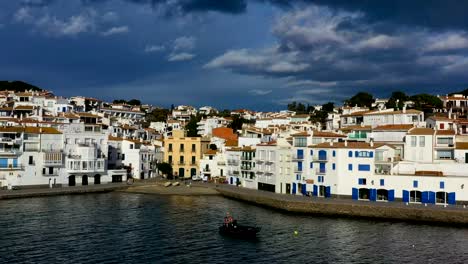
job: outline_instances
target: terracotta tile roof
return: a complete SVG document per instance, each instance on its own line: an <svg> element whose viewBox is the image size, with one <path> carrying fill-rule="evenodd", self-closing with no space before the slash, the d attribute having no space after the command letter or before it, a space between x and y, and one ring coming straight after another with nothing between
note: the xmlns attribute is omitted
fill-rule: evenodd
<svg viewBox="0 0 468 264"><path fill-rule="evenodd" d="M453 119L451 119L447 117L443 116L431 116L427 118L430 119L437 121L456 121Z"/></svg>
<svg viewBox="0 0 468 264"><path fill-rule="evenodd" d="M209 149L205 151L204 154L205 155L216 155L218 153L217 150L216 150Z"/></svg>
<svg viewBox="0 0 468 264"><path fill-rule="evenodd" d="M227 147L237 147L238 145L238 140L226 140L225 145Z"/></svg>
<svg viewBox="0 0 468 264"><path fill-rule="evenodd" d="M457 149L468 150L468 142L456 142L456 146L455 148Z"/></svg>
<svg viewBox="0 0 468 264"><path fill-rule="evenodd" d="M370 143L362 142L346 142L348 143L342 142L335 142L332 144L329 142L324 142L326 143L322 143L314 145L309 146L309 148L336 148L357 149L375 149L381 147L385 145L392 147L392 146L387 144L381 143L374 143L372 147Z"/></svg>
<svg viewBox="0 0 468 264"><path fill-rule="evenodd" d="M313 137L319 137L336 138L346 138L347 136L331 132L321 131L313 131Z"/></svg>
<svg viewBox="0 0 468 264"><path fill-rule="evenodd" d="M212 136L215 137L221 138L227 140L236 140L238 139L238 135L234 133L233 129L225 127L220 127L218 128L214 128L212 131Z"/></svg>
<svg viewBox="0 0 468 264"><path fill-rule="evenodd" d="M28 92L18 92L20 93L16 93L15 95L21 97L28 97L33 95L32 93Z"/></svg>
<svg viewBox="0 0 468 264"><path fill-rule="evenodd" d="M256 145L259 146L275 146L277 145L277 141L269 141L271 142L266 142L258 144Z"/></svg>
<svg viewBox="0 0 468 264"><path fill-rule="evenodd" d="M352 126L348 126L344 128L343 128L340 130L347 131L367 131L372 129L373 128L369 125L370 126L353 125Z"/></svg>
<svg viewBox="0 0 468 264"><path fill-rule="evenodd" d="M85 112L78 112L74 114L78 115L80 117L98 118L102 118L100 116L93 114Z"/></svg>
<svg viewBox="0 0 468 264"><path fill-rule="evenodd" d="M13 109L16 110L33 110L34 108L34 106L24 105L21 105L17 106Z"/></svg>
<svg viewBox="0 0 468 264"><path fill-rule="evenodd" d="M22 132L26 133L35 134L62 134L61 132L54 128L48 127L0 127L0 132L23 133Z"/></svg>
<svg viewBox="0 0 468 264"><path fill-rule="evenodd" d="M372 112L372 111L367 110L365 111L358 111L353 113L342 115L340 116L342 117L357 116L363 116L365 114Z"/></svg>
<svg viewBox="0 0 468 264"><path fill-rule="evenodd" d="M296 134L291 134L292 137L307 137L311 135L309 133L304 131L305 132L294 133Z"/></svg>
<svg viewBox="0 0 468 264"><path fill-rule="evenodd" d="M396 124L394 125L390 124L388 125L384 125L378 126L373 129L373 131L407 131L414 127L412 124Z"/></svg>
<svg viewBox="0 0 468 264"><path fill-rule="evenodd" d="M308 118L311 116L307 114L297 114L291 117L292 118Z"/></svg>
<svg viewBox="0 0 468 264"><path fill-rule="evenodd" d="M436 130L436 135L454 135L456 134L454 130Z"/></svg>
<svg viewBox="0 0 468 264"><path fill-rule="evenodd" d="M432 135L436 132L433 129L429 128L414 128L410 130L409 129L408 135Z"/></svg>
<svg viewBox="0 0 468 264"><path fill-rule="evenodd" d="M423 112L418 110L413 109L409 109L404 112L402 111L404 110L392 111L388 112L384 112L374 111L369 113L363 114L366 115L391 115L408 114L419 114Z"/></svg>

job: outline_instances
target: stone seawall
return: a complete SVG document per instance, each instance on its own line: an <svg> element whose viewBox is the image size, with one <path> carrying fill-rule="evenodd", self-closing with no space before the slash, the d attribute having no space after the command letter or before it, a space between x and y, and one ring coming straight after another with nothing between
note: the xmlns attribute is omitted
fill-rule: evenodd
<svg viewBox="0 0 468 264"><path fill-rule="evenodd" d="M102 184L104 185L87 186L71 187L67 187L47 189L42 188L40 189L26 189L6 191L0 191L0 200L5 199L27 198L38 197L51 196L68 195L79 194L102 193L111 192L128 188L128 186L120 184L116 185L112 184Z"/></svg>
<svg viewBox="0 0 468 264"><path fill-rule="evenodd" d="M403 204L396 205L390 204L380 204L365 202L345 201L341 202L333 199L320 201L308 199L292 199L287 196L291 195L267 194L256 191L248 191L222 187L217 189L220 194L226 197L288 212L295 213L329 216L352 218L358 218L377 219L389 221L419 222L433 224L455 225L457 226L468 227L468 209L459 208L444 208L440 206L421 207L407 206Z"/></svg>

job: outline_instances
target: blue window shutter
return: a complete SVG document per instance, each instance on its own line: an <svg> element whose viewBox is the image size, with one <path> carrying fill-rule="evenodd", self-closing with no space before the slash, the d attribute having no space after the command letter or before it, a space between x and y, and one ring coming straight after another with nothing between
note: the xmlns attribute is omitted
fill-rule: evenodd
<svg viewBox="0 0 468 264"><path fill-rule="evenodd" d="M299 158L303 158L304 154L304 151L302 149L298 149L297 151L297 155Z"/></svg>
<svg viewBox="0 0 468 264"><path fill-rule="evenodd" d="M7 168L8 164L8 159L4 158L0 158L0 168Z"/></svg>
<svg viewBox="0 0 468 264"><path fill-rule="evenodd" d="M424 203L428 203L428 192L425 192L425 191L421 193L421 202Z"/></svg>
<svg viewBox="0 0 468 264"><path fill-rule="evenodd" d="M331 196L331 187L330 186L326 186L325 191L325 196L326 198L330 198Z"/></svg>
<svg viewBox="0 0 468 264"><path fill-rule="evenodd" d="M310 155L313 156L313 150L310 150Z"/></svg>
<svg viewBox="0 0 468 264"><path fill-rule="evenodd" d="M440 183L440 189L444 189L444 183L442 180Z"/></svg>
<svg viewBox="0 0 468 264"><path fill-rule="evenodd" d="M302 171L302 162L299 161L298 163L298 167L299 171Z"/></svg>
<svg viewBox="0 0 468 264"><path fill-rule="evenodd" d="M18 167L18 160L17 159L13 159L13 167L16 168Z"/></svg>
<svg viewBox="0 0 468 264"><path fill-rule="evenodd" d="M409 202L409 191L405 190L403 190L403 202Z"/></svg>
<svg viewBox="0 0 468 264"><path fill-rule="evenodd" d="M336 164L334 162L332 165L332 169L335 170L336 168Z"/></svg>
<svg viewBox="0 0 468 264"><path fill-rule="evenodd" d="M369 157L372 158L373 158L373 154L372 150L369 154Z"/></svg>
<svg viewBox="0 0 468 264"><path fill-rule="evenodd" d="M384 179L380 179L380 186L384 186Z"/></svg>
<svg viewBox="0 0 468 264"><path fill-rule="evenodd" d="M348 157L352 157L352 151L349 151L348 153Z"/></svg>
<svg viewBox="0 0 468 264"><path fill-rule="evenodd" d="M352 199L354 200L358 200L358 189L356 188L352 188Z"/></svg>
<svg viewBox="0 0 468 264"><path fill-rule="evenodd" d="M388 193L388 201L394 201L394 192L395 194L394 190L389 190Z"/></svg>
<svg viewBox="0 0 468 264"><path fill-rule="evenodd" d="M292 194L296 194L296 183L293 183Z"/></svg>
<svg viewBox="0 0 468 264"><path fill-rule="evenodd" d="M351 171L352 171L353 167L352 169L352 164L348 164L348 170Z"/></svg>
<svg viewBox="0 0 468 264"><path fill-rule="evenodd" d="M317 196L318 190L318 189L317 185L313 185L313 196Z"/></svg>
<svg viewBox="0 0 468 264"><path fill-rule="evenodd" d="M359 152L357 151L355 151L355 157L359 157Z"/></svg>
<svg viewBox="0 0 468 264"><path fill-rule="evenodd" d="M451 192L446 195L448 196L447 198L448 202L447 200L448 204L454 205L456 204L455 193L456 192Z"/></svg>
<svg viewBox="0 0 468 264"><path fill-rule="evenodd" d="M413 182L413 186L414 188L418 188L418 181L414 180Z"/></svg>
<svg viewBox="0 0 468 264"><path fill-rule="evenodd" d="M435 196L435 192L430 191L429 193L428 191L429 195L429 199L428 203L429 203L435 204L436 201Z"/></svg>
<svg viewBox="0 0 468 264"><path fill-rule="evenodd" d="M360 177L358 180L358 184L361 185L362 185L362 179Z"/></svg>
<svg viewBox="0 0 468 264"><path fill-rule="evenodd" d="M333 150L332 155L334 158L336 155L336 154L335 150Z"/></svg>

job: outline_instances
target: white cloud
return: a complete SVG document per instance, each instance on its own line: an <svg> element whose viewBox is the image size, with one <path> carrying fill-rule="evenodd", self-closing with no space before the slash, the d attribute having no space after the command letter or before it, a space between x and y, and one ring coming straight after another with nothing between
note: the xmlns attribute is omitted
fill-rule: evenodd
<svg viewBox="0 0 468 264"><path fill-rule="evenodd" d="M94 16L87 14L81 14L79 15L72 16L67 20L61 20L55 17L47 15L39 19L35 24L40 31L41 29L44 33L58 36L73 36L82 33L93 31L95 27L95 23Z"/></svg>
<svg viewBox="0 0 468 264"><path fill-rule="evenodd" d="M182 61L192 60L196 55L189 53L181 52L183 53L179 53L175 54L174 53L169 55L168 60L169 61L171 62Z"/></svg>
<svg viewBox="0 0 468 264"><path fill-rule="evenodd" d="M288 87L307 86L328 87L336 86L338 82L324 82L309 80L293 80L289 82L288 82L286 86Z"/></svg>
<svg viewBox="0 0 468 264"><path fill-rule="evenodd" d="M191 50L195 48L195 38L191 36L190 37L184 36L183 36L174 40L174 45L173 50L176 51L185 50L183 51L190 50Z"/></svg>
<svg viewBox="0 0 468 264"><path fill-rule="evenodd" d="M456 33L450 32L451 33L439 34L435 35L434 37L430 37L429 44L426 48L427 51L447 51L461 49L468 49L468 38L467 34Z"/></svg>
<svg viewBox="0 0 468 264"><path fill-rule="evenodd" d="M249 91L250 94L258 96L261 96L269 94L273 91L271 90L267 90L257 89L253 89Z"/></svg>
<svg viewBox="0 0 468 264"><path fill-rule="evenodd" d="M222 55L214 59L208 63L203 67L208 68L212 68L233 67L259 66L267 62L267 58L262 55L256 55L252 54L246 49L242 49L240 50L234 50L228 51Z"/></svg>
<svg viewBox="0 0 468 264"><path fill-rule="evenodd" d="M149 53L163 51L165 50L165 46L161 45L148 45L146 46L144 51L147 53Z"/></svg>
<svg viewBox="0 0 468 264"><path fill-rule="evenodd" d="M25 7L22 7L15 12L14 17L14 21L19 22L27 23L31 21L33 18L33 17L29 8Z"/></svg>
<svg viewBox="0 0 468 264"><path fill-rule="evenodd" d="M402 47L405 44L402 38L385 35L381 34L382 35L373 36L357 43L357 47L361 49L371 48L372 49L386 49Z"/></svg>
<svg viewBox="0 0 468 264"><path fill-rule="evenodd" d="M104 32L100 33L104 36L109 36L117 34L124 34L129 32L129 30L128 26L121 26L119 27L113 27Z"/></svg>
<svg viewBox="0 0 468 264"><path fill-rule="evenodd" d="M285 61L281 61L276 63L275 63L270 66L267 68L269 72L276 73L283 73L288 72L293 73L302 71L309 67L309 65L305 63L302 63L294 64L290 62Z"/></svg>

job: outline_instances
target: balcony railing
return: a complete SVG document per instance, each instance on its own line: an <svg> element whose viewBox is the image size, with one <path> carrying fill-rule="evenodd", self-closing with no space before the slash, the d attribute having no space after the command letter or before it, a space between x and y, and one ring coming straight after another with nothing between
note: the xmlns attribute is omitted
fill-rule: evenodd
<svg viewBox="0 0 468 264"><path fill-rule="evenodd" d="M303 167L296 167L298 166L294 167L294 172L303 172Z"/></svg>
<svg viewBox="0 0 468 264"><path fill-rule="evenodd" d="M239 175L239 171L237 170L232 170L228 172L230 173L228 174L235 175Z"/></svg>
<svg viewBox="0 0 468 264"><path fill-rule="evenodd" d="M241 166L241 169L244 170L251 170L252 168L252 166Z"/></svg>
<svg viewBox="0 0 468 264"><path fill-rule="evenodd" d="M328 160L327 156L315 156L312 158L314 162L327 162Z"/></svg>
<svg viewBox="0 0 468 264"><path fill-rule="evenodd" d="M326 174L326 169L322 169L318 168L317 170L316 168L316 174Z"/></svg>
<svg viewBox="0 0 468 264"><path fill-rule="evenodd" d="M0 170L4 171L5 170L24 170L24 165L20 164L12 165L14 164L8 164L7 166L1 165L0 166Z"/></svg>
<svg viewBox="0 0 468 264"><path fill-rule="evenodd" d="M295 159L296 161L299 160L303 160L304 159L304 155L293 155L292 158L293 162Z"/></svg>

